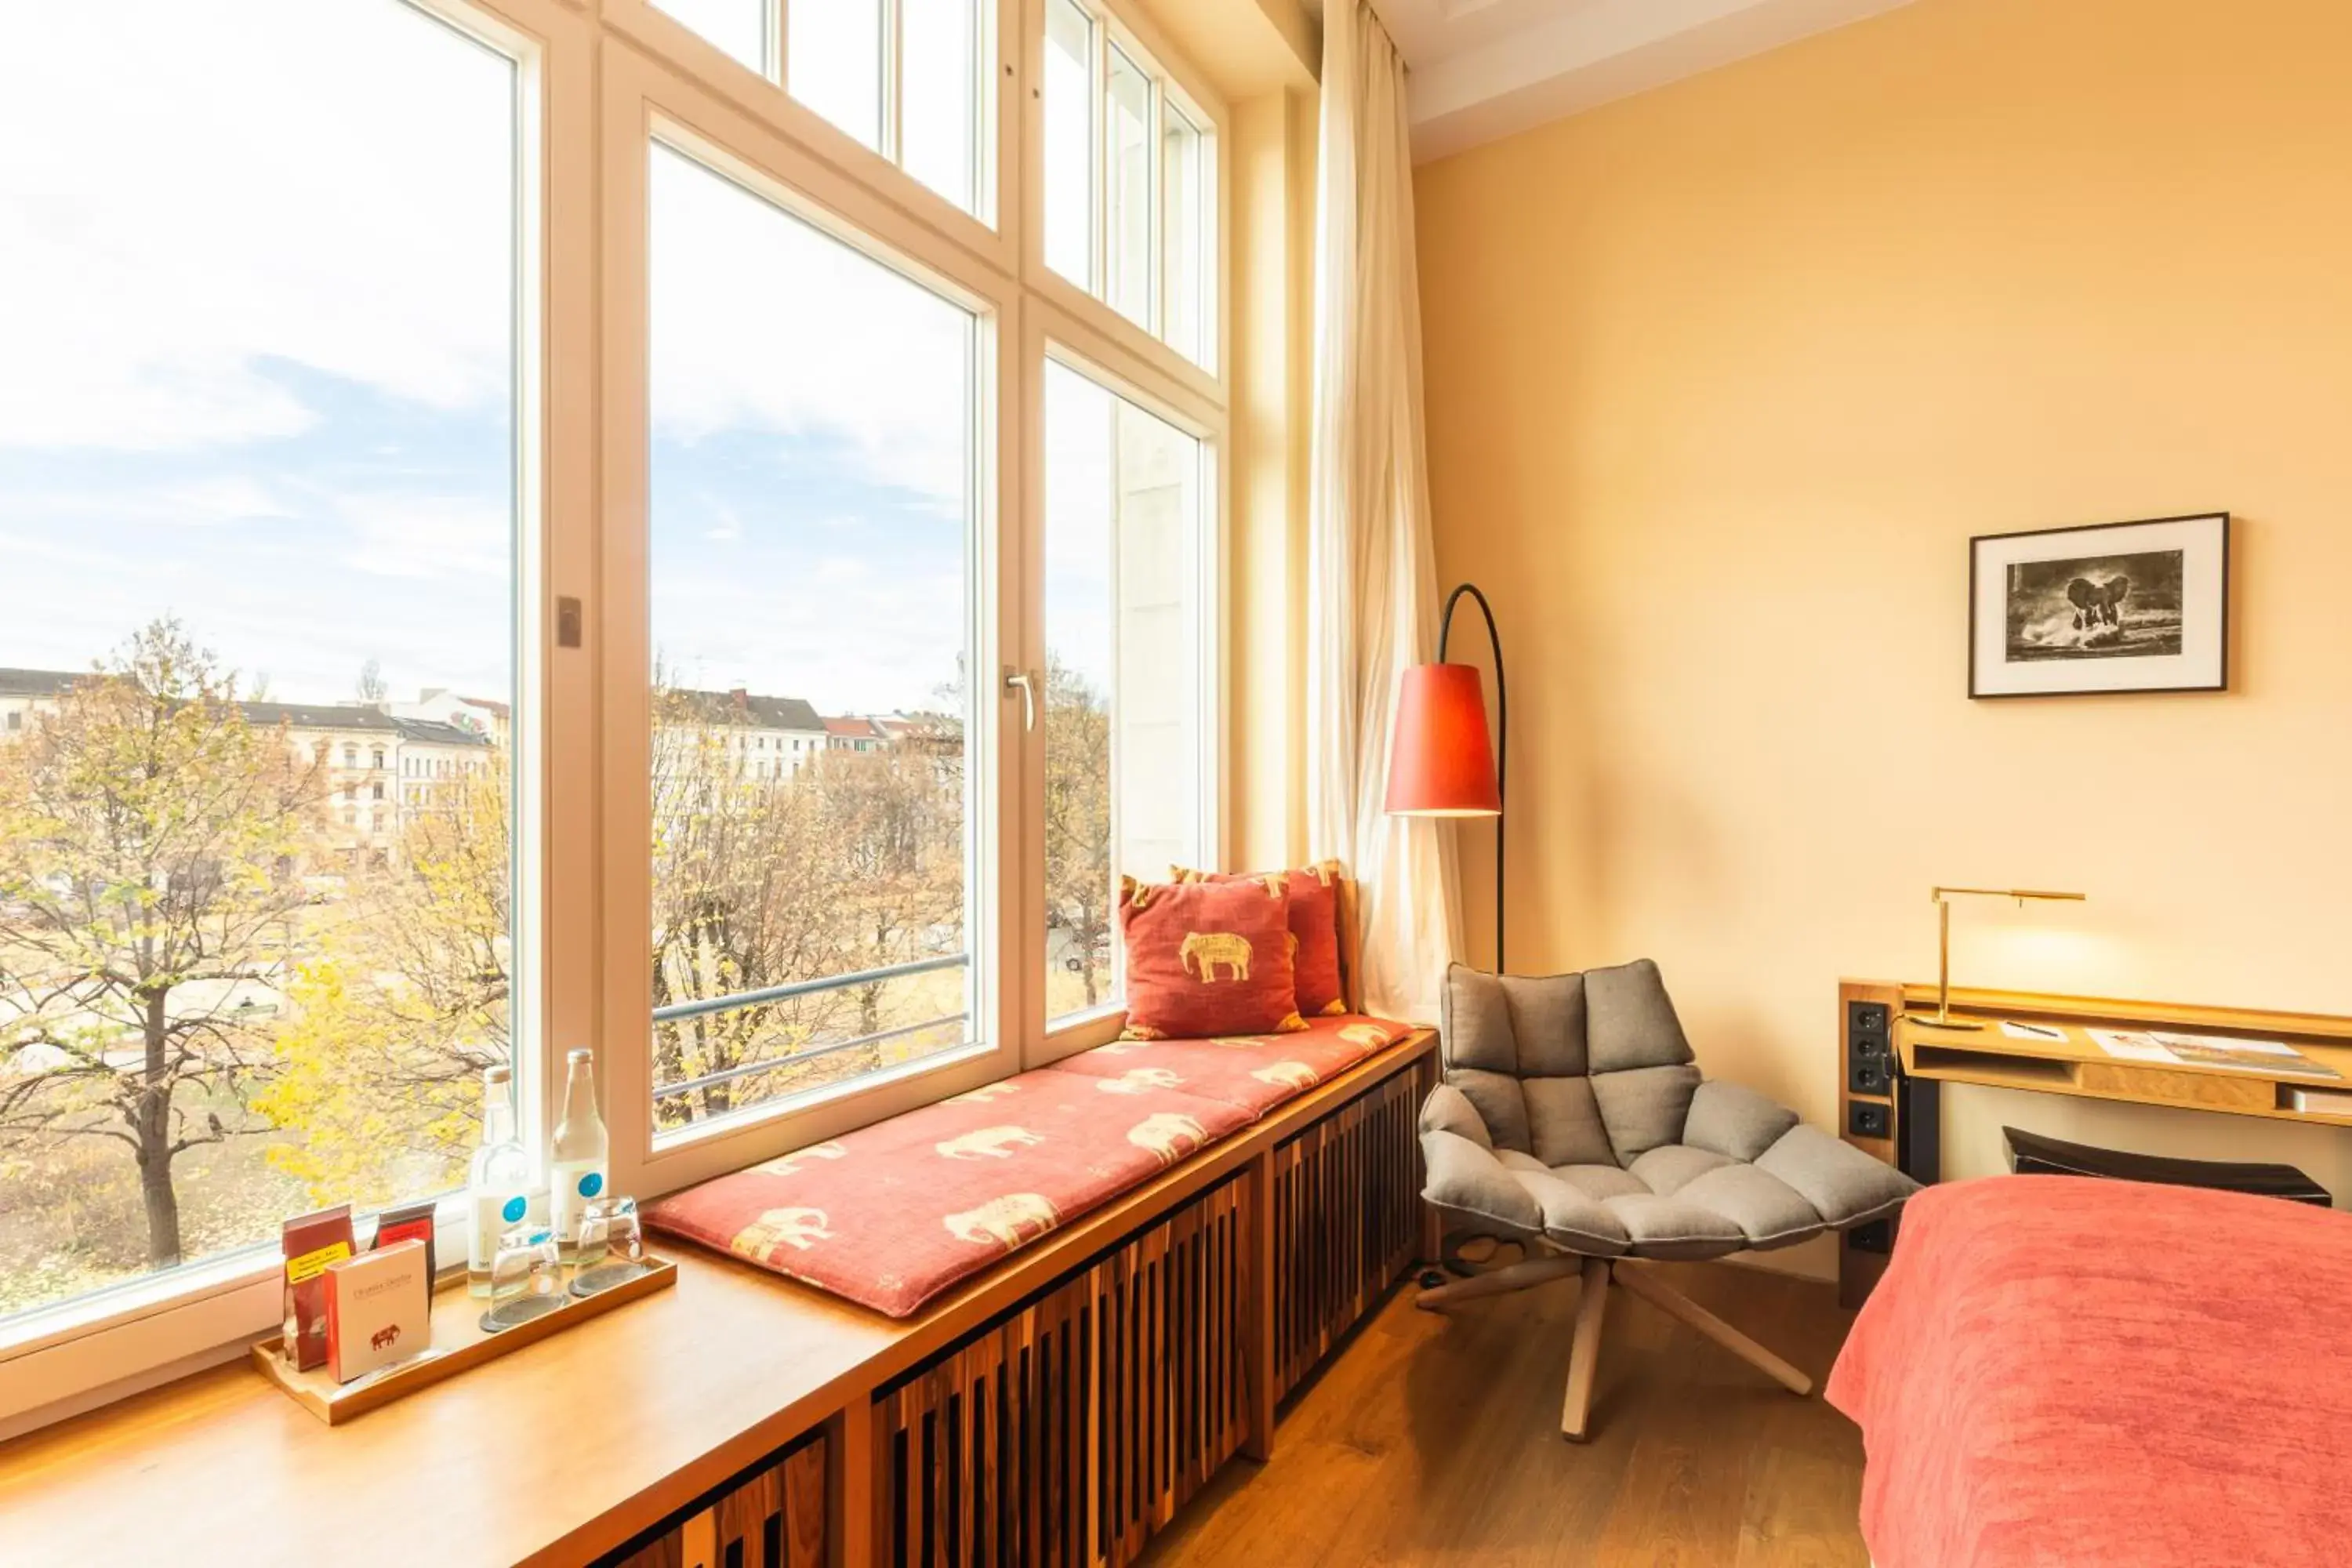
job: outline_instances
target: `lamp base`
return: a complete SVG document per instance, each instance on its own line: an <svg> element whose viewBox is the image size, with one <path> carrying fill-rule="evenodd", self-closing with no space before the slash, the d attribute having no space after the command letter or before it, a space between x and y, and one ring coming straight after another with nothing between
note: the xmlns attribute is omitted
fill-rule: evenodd
<svg viewBox="0 0 2352 1568"><path fill-rule="evenodd" d="M1919 1026L1955 1031L1982 1031L1988 1026L1984 1022L1954 1018L1939 1017L1936 1015L1906 1011L1902 1016L1904 1021Z"/></svg>

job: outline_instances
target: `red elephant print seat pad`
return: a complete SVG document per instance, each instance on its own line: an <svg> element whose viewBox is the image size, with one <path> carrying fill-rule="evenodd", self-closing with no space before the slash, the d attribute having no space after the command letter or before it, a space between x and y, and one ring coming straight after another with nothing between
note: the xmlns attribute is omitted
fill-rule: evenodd
<svg viewBox="0 0 2352 1568"><path fill-rule="evenodd" d="M647 1210L648 1224L896 1317L908 1316L941 1291L1158 1173L1252 1120L1246 1110L1146 1082L1045 1069L1008 1079L666 1197Z"/></svg>
<svg viewBox="0 0 2352 1568"><path fill-rule="evenodd" d="M1277 1105L1332 1078L1412 1033L1410 1026L1364 1016L1341 1015L1310 1018L1302 1031L1217 1038L1115 1042L1055 1063L1056 1070L1167 1083L1190 1094L1241 1107L1253 1121Z"/></svg>
<svg viewBox="0 0 2352 1568"><path fill-rule="evenodd" d="M1137 1186L1412 1031L1406 1026L1352 1017L1317 1018L1311 1030L1254 1040L1121 1042L970 1091L670 1195L648 1206L646 1220L655 1227L901 1319L955 1285Z"/></svg>

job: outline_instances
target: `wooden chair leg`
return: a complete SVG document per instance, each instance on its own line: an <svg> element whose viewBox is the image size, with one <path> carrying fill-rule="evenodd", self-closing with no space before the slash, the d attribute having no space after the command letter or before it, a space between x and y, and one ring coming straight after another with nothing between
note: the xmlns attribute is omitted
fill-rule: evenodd
<svg viewBox="0 0 2352 1568"><path fill-rule="evenodd" d="M1519 1290L1579 1272L1581 1260L1574 1256L1549 1255L1532 1258L1418 1292L1414 1304L1424 1310L1433 1310L1455 1302Z"/></svg>
<svg viewBox="0 0 2352 1568"><path fill-rule="evenodd" d="M1606 1259L1587 1258L1580 1261L1582 1286L1576 1310L1570 1361L1562 1416L1562 1433L1570 1441L1585 1441L1609 1287L1613 1271Z"/></svg>
<svg viewBox="0 0 2352 1568"><path fill-rule="evenodd" d="M1639 1265L1620 1267L1615 1277L1625 1289L1724 1347L1801 1397L1811 1393L1812 1381L1798 1369L1688 1298L1668 1287Z"/></svg>

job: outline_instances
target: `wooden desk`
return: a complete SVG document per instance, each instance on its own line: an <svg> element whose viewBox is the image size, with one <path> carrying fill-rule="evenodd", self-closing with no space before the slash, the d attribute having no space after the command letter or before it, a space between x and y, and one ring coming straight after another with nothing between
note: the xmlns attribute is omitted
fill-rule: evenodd
<svg viewBox="0 0 2352 1568"><path fill-rule="evenodd" d="M2063 1041L2020 1040L1993 1028L1962 1035L1904 1020L1896 1025L1896 1039L1904 1077L2336 1125L2352 1125L2352 1118L2296 1110L2291 1097L2294 1089L2330 1089L2352 1097L2352 1047L2325 1046L2307 1040L2292 1041L2303 1055L2335 1070L2340 1078L2330 1081L2299 1074L2275 1074L2192 1063L2163 1064L2117 1058L2090 1038L2085 1026L2053 1018L2018 1019L2063 1031ZM2246 1037L2280 1038L2276 1034Z"/></svg>
<svg viewBox="0 0 2352 1568"><path fill-rule="evenodd" d="M1846 980L1840 986L1841 1128L1847 1141L1928 1184L1940 1178L1940 1085L1954 1083L2348 1128L2352 1119L2298 1110L2289 1098L2294 1089L2338 1089L2352 1096L2352 1017L1992 990L1953 990L1951 1014L1987 1026L1979 1030L1942 1030L1905 1017L1906 1011L1933 1012L1937 989L1931 984ZM2341 1075L2335 1080L2189 1063L2155 1063L2116 1058L2089 1037L2090 1028L2200 1034L2280 1041ZM1894 1232L1851 1232L1841 1247L1842 1297L1857 1306L1883 1270ZM2060 1032L2056 1040L2013 1038L2000 1028L2003 1021L2039 1025ZM1887 1048L1882 1058L1868 1050L1874 1020L1884 1017Z"/></svg>

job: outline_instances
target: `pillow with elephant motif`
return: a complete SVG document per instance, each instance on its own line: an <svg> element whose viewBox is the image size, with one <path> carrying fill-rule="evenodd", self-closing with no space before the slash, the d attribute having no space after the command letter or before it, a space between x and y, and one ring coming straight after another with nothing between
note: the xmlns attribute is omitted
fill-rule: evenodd
<svg viewBox="0 0 2352 1568"><path fill-rule="evenodd" d="M1307 1026L1297 1003L1285 879L1277 876L1258 880L1144 884L1124 878L1118 916L1126 954L1127 1038L1134 1039L1193 1038L1302 1030Z"/></svg>
<svg viewBox="0 0 2352 1568"><path fill-rule="evenodd" d="M1304 1016L1338 1016L1348 1013L1339 932L1339 883L1344 869L1338 859L1326 860L1282 873L1289 897L1288 921L1298 1010ZM1210 873L1171 866L1171 879L1179 882L1203 881L1264 880L1267 873L1241 874Z"/></svg>

